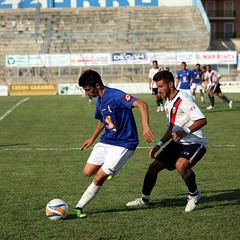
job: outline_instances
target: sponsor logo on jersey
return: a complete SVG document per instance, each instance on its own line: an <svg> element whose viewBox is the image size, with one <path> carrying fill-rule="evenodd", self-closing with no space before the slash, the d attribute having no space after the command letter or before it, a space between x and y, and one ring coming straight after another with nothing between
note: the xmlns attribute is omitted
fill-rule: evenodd
<svg viewBox="0 0 240 240"><path fill-rule="evenodd" d="M195 110L195 106L193 106L189 109L192 111L194 111Z"/></svg>
<svg viewBox="0 0 240 240"><path fill-rule="evenodd" d="M128 94L124 94L123 99L124 100L128 102L130 102L132 99L134 97Z"/></svg>

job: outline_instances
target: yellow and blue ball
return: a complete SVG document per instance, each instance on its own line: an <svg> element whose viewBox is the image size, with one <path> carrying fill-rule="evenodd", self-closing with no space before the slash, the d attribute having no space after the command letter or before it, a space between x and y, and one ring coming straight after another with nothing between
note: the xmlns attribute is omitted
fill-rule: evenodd
<svg viewBox="0 0 240 240"><path fill-rule="evenodd" d="M52 199L47 205L45 211L46 209L46 214L49 219L54 220L65 219L67 217L68 213L68 205L63 200L59 199Z"/></svg>

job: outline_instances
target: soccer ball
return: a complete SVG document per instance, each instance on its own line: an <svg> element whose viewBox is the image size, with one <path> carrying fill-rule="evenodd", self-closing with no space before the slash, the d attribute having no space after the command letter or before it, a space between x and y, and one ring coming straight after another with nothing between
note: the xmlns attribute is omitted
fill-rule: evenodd
<svg viewBox="0 0 240 240"><path fill-rule="evenodd" d="M59 199L52 199L47 205L45 210L46 212L47 217L52 220L66 219L65 218L67 217L68 213L68 205L63 200Z"/></svg>

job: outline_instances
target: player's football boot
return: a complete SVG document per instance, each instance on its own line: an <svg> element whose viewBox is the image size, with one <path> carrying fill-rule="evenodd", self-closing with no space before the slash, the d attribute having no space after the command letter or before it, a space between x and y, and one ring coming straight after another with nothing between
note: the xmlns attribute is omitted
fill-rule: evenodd
<svg viewBox="0 0 240 240"><path fill-rule="evenodd" d="M149 205L149 201L150 203L149 199L148 201L145 201L141 198L137 198L139 199L136 199L127 203L126 206L136 206Z"/></svg>
<svg viewBox="0 0 240 240"><path fill-rule="evenodd" d="M209 109L208 110L214 109L214 107L210 105L210 106L205 109Z"/></svg>
<svg viewBox="0 0 240 240"><path fill-rule="evenodd" d="M77 217L82 218L86 218L87 216L87 214L83 213L83 209L81 208L76 207L75 209Z"/></svg>
<svg viewBox="0 0 240 240"><path fill-rule="evenodd" d="M188 198L188 202L185 208L185 212L190 212L194 210L197 205L197 204L201 197L201 193L198 189L198 195L194 196L189 195Z"/></svg>

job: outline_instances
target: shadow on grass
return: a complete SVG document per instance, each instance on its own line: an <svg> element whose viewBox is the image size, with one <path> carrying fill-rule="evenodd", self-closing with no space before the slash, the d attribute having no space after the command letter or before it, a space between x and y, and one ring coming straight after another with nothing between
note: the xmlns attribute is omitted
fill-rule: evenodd
<svg viewBox="0 0 240 240"><path fill-rule="evenodd" d="M230 190L222 190L210 191L202 192L202 197L200 203L205 205L197 208L197 210L203 210L207 208L216 208L220 206L228 206L239 205L240 203L240 189L234 189ZM150 208L177 207L185 207L187 199L187 194L179 194L174 198L167 198L157 201L159 200L152 201L149 205L149 206L125 207L109 209L107 209L91 212L87 212L88 216L98 213L102 213L123 212L128 212L142 210ZM76 215L70 214L67 219L67 220L76 219L77 217ZM208 202L210 204L207 206Z"/></svg>
<svg viewBox="0 0 240 240"><path fill-rule="evenodd" d="M9 147L21 146L25 146L30 144L28 143L17 143L15 144L6 144L0 145L0 148Z"/></svg>
<svg viewBox="0 0 240 240"><path fill-rule="evenodd" d="M233 189L231 190L224 190L208 191L202 192L202 197L200 203L206 203L202 209L206 208L210 208L220 206L228 206L239 205L240 203L240 189ZM182 196L184 195L184 198L178 198L164 199L160 201L155 201L151 203L151 207L162 207L181 206L185 206L186 202L186 194L182 194L178 194L178 196ZM209 202L210 204L211 205L207 206L206 206ZM214 203L214 207L212 204L210 203Z"/></svg>

